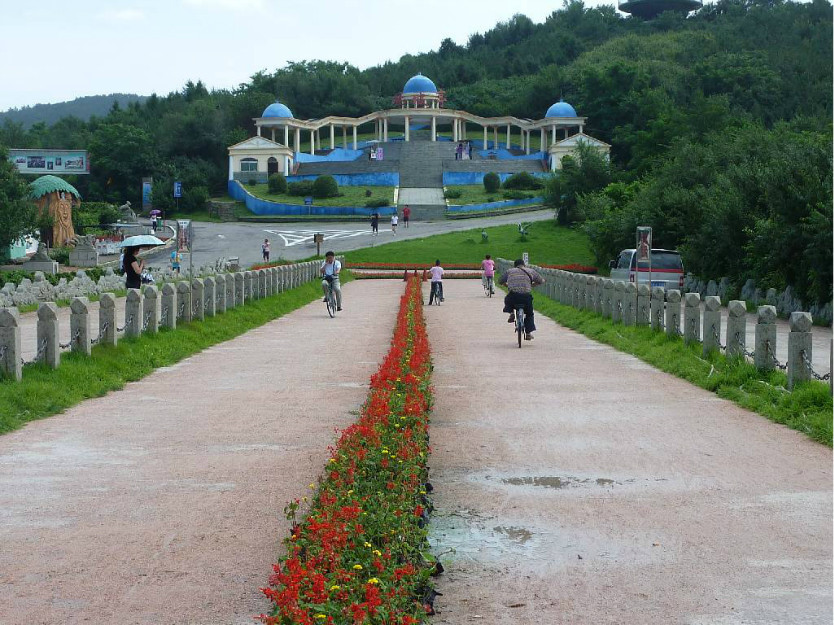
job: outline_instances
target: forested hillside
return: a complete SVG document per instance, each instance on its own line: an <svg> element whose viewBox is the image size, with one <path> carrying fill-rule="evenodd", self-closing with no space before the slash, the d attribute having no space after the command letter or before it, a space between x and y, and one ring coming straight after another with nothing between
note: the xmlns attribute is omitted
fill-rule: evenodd
<svg viewBox="0 0 834 625"><path fill-rule="evenodd" d="M124 107L87 122L72 117L28 129L7 120L0 129L0 143L12 147L85 147L90 150L94 174L74 181L87 199L138 201L140 177L151 174L167 191L174 176L184 181L187 194L182 206L196 206L210 193L224 192L227 146L253 134L252 120L277 96L300 118L318 118L329 114L356 115L386 107L408 78L421 71L447 92L448 105L484 115L508 114L537 119L561 96L588 118L587 132L613 145L611 166L582 163L555 184L560 192L550 194L565 220L589 231L600 264L631 242L636 223L654 225L657 245L683 249L687 266L706 279L728 276L737 281L750 277L777 289L792 284L806 301L831 300L831 231L832 5L825 0L802 3L754 0L721 0L686 18L666 13L650 23L620 16L612 7L587 8L580 2L568 2L539 25L519 15L485 33L473 35L464 47L445 39L436 50L361 71L344 63L328 61L293 63L272 73L260 73L235 89L208 92L201 83L188 83L181 91Z"/></svg>
<svg viewBox="0 0 834 625"><path fill-rule="evenodd" d="M75 117L87 122L93 116L103 117L108 114L113 107L115 102L119 107L124 107L133 102L143 102L147 96L117 93L107 95L85 96L70 101L50 104L39 104L10 109L4 112L0 112L0 125L7 120L22 125L23 129L28 129L34 125L40 123L51 125L65 117Z"/></svg>

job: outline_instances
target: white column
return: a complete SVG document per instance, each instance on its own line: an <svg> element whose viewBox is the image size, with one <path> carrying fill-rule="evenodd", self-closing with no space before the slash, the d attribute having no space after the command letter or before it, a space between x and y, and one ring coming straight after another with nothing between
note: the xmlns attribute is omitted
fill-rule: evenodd
<svg viewBox="0 0 834 625"><path fill-rule="evenodd" d="M301 132L300 128L295 128L294 137L294 144L293 148L296 153L300 152L301 138Z"/></svg>
<svg viewBox="0 0 834 625"><path fill-rule="evenodd" d="M511 126L509 123L507 126L507 148L509 151L511 144Z"/></svg>
<svg viewBox="0 0 834 625"><path fill-rule="evenodd" d="M383 122L383 142L388 142L388 119L384 117Z"/></svg>
<svg viewBox="0 0 834 625"><path fill-rule="evenodd" d="M335 147L334 130L334 124L331 123L329 126L330 136L330 148L332 151Z"/></svg>
<svg viewBox="0 0 834 625"><path fill-rule="evenodd" d="M311 129L310 134L310 154L314 156L315 150L315 131Z"/></svg>
<svg viewBox="0 0 834 625"><path fill-rule="evenodd" d="M261 127L259 124L257 127L257 136L261 137Z"/></svg>
<svg viewBox="0 0 834 625"><path fill-rule="evenodd" d="M433 142L436 141L436 116L432 116L431 131L431 139Z"/></svg>
<svg viewBox="0 0 834 625"><path fill-rule="evenodd" d="M284 176L289 175L290 171L290 160L289 156L285 156L284 161L284 169L283 174L286 175Z"/></svg>
<svg viewBox="0 0 834 625"><path fill-rule="evenodd" d="M346 151L347 149L347 135L346 126L342 125L343 143L343 147Z"/></svg>
<svg viewBox="0 0 834 625"><path fill-rule="evenodd" d="M289 148L289 126L285 124L284 129L284 145Z"/></svg>
<svg viewBox="0 0 834 625"><path fill-rule="evenodd" d="M271 138L274 143L275 140L275 130L274 126L271 130Z"/></svg>
<svg viewBox="0 0 834 625"><path fill-rule="evenodd" d="M404 120L404 139L406 142L410 141L410 117L405 115Z"/></svg>
<svg viewBox="0 0 834 625"><path fill-rule="evenodd" d="M453 142L457 143L459 140L458 128L458 124L459 120L455 118L455 119L452 120L452 134Z"/></svg>
<svg viewBox="0 0 834 625"><path fill-rule="evenodd" d="M540 152L545 152L546 150L546 139L545 130L542 126L542 128L540 128Z"/></svg>
<svg viewBox="0 0 834 625"><path fill-rule="evenodd" d="M497 126L493 127L493 140L494 148L497 149L498 147L498 133Z"/></svg>
<svg viewBox="0 0 834 625"><path fill-rule="evenodd" d="M556 142L556 128L555 124L551 126L551 144L555 144Z"/></svg>
<svg viewBox="0 0 834 625"><path fill-rule="evenodd" d="M352 129L353 133L353 150L357 150L357 127L355 124Z"/></svg>
<svg viewBox="0 0 834 625"><path fill-rule="evenodd" d="M580 134L583 133L583 127L581 124L579 127L579 132Z"/></svg>
<svg viewBox="0 0 834 625"><path fill-rule="evenodd" d="M487 150L487 126L483 126L483 148Z"/></svg>
<svg viewBox="0 0 834 625"><path fill-rule="evenodd" d="M229 181L234 180L234 165L233 158L230 154L229 159L228 179L231 180Z"/></svg>
<svg viewBox="0 0 834 625"><path fill-rule="evenodd" d="M321 150L321 128L319 128L316 132L316 148L317 150Z"/></svg>
<svg viewBox="0 0 834 625"><path fill-rule="evenodd" d="M525 130L527 131L524 131L525 143L525 152L528 156L530 154L531 134L529 130Z"/></svg>

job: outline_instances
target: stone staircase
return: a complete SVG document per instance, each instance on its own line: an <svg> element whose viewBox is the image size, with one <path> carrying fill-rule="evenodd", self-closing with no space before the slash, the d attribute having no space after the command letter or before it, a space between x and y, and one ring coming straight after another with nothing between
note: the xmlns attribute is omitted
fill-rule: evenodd
<svg viewBox="0 0 834 625"><path fill-rule="evenodd" d="M416 140L401 144L400 157L400 188L442 188L443 160L448 159L454 159L454 144L449 142L436 142Z"/></svg>

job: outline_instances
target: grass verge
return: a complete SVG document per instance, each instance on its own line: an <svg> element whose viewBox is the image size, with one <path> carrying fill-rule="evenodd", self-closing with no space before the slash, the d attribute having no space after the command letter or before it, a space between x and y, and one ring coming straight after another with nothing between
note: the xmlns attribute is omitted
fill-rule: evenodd
<svg viewBox="0 0 834 625"><path fill-rule="evenodd" d="M51 416L90 398L103 396L111 391L121 389L126 383L142 379L157 368L171 365L206 348L231 339L299 308L322 296L319 281L314 281L292 290L248 303L243 307L231 309L218 316L180 326L175 330L162 329L157 335L148 334L135 338L122 339L117 346L94 346L91 358L73 353L62 353L60 366L55 371L42 364L25 365L22 382L7 379L0 381L0 434L18 429L30 421ZM343 279L343 283L351 280L347 274Z"/></svg>
<svg viewBox="0 0 834 625"><path fill-rule="evenodd" d="M365 207L367 202L377 200L383 200L393 206L393 197L394 187L382 186L352 186L340 185L339 191L340 196L328 198L314 198L314 206L338 206ZM270 193L267 184L258 184L252 186L246 185L245 187L253 196L269 201L294 205L304 205L305 196L294 196L286 194L278 194ZM372 195L366 196L366 190L370 190Z"/></svg>
<svg viewBox="0 0 834 625"><path fill-rule="evenodd" d="M510 194L510 190L501 188L493 192L487 192L483 184L478 185L451 185L446 187L447 192L452 191L460 192L460 196L456 198L452 197L447 198L448 203L454 205L464 205L503 201L509 199L506 194ZM541 197L544 191L543 189L521 191L530 198L537 197Z"/></svg>
<svg viewBox="0 0 834 625"><path fill-rule="evenodd" d="M659 369L677 376L776 422L804 433L813 439L832 447L832 399L827 385L816 381L811 381L797 385L792 392L787 391L787 376L781 371L760 372L755 366L740 359L729 359L717 352L702 358L700 344L685 345L682 339L653 331L648 327L625 326L614 323L594 313L575 309L540 295L535 300L535 309L550 318L593 339L635 356Z"/></svg>

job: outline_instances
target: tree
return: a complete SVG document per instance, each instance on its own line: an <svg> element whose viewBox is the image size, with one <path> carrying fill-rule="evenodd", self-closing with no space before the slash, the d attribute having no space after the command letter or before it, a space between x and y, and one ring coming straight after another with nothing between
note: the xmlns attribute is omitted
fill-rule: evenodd
<svg viewBox="0 0 834 625"><path fill-rule="evenodd" d="M35 205L29 199L27 185L14 166L8 159L8 151L0 145L0 253L16 241L25 235L34 232L37 228L37 217Z"/></svg>
<svg viewBox="0 0 834 625"><path fill-rule="evenodd" d="M498 191L501 185L500 178L496 172L490 172L485 174L483 179L483 183L486 193L494 193Z"/></svg>
<svg viewBox="0 0 834 625"><path fill-rule="evenodd" d="M562 169L549 179L545 187L545 202L557 208L557 220L563 225L578 221L584 221L585 217L578 209L578 199L584 194L601 190L611 182L611 172L608 160L590 144L580 141L573 155L569 155L562 157Z"/></svg>

